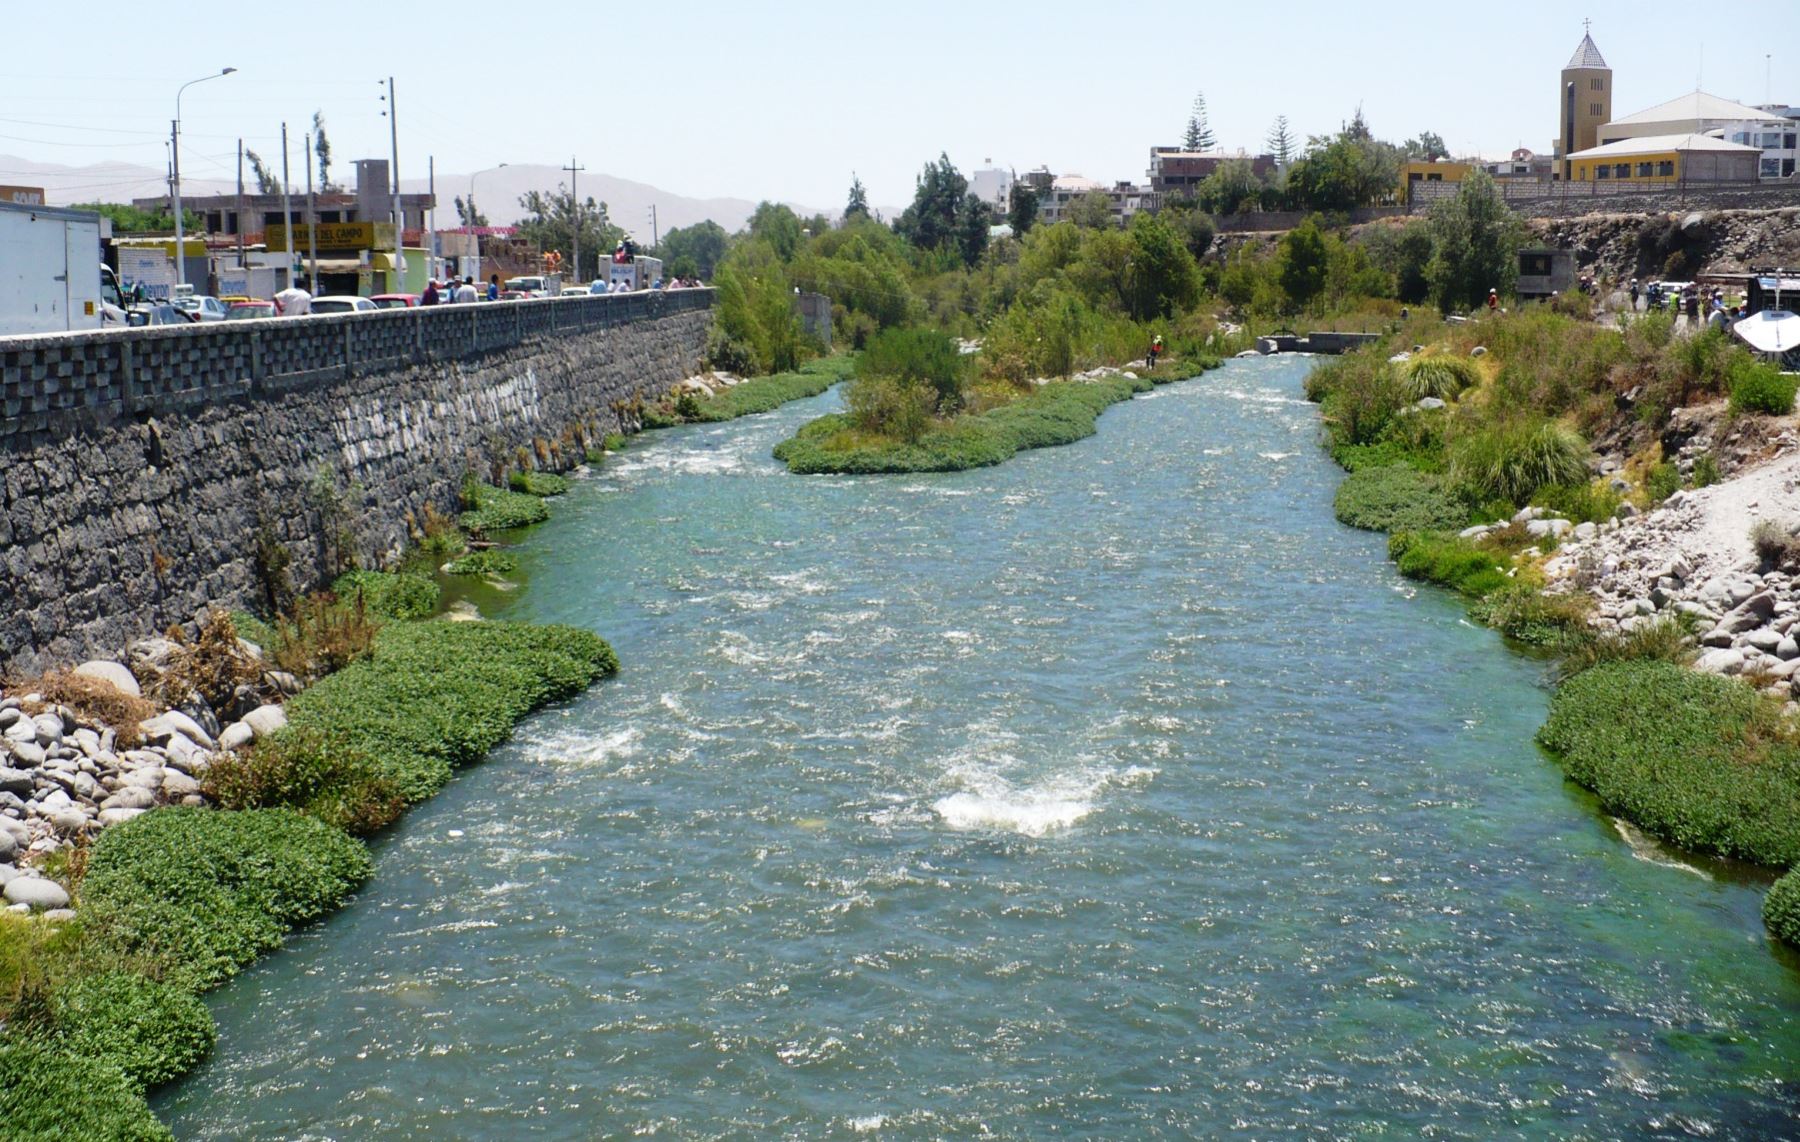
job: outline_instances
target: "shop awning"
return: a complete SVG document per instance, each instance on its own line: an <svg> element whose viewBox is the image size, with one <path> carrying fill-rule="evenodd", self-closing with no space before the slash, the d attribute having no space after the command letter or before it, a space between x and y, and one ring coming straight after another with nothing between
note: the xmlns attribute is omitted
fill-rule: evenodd
<svg viewBox="0 0 1800 1142"><path fill-rule="evenodd" d="M367 267L358 259L331 259L321 258L311 265L318 271L322 273L355 273Z"/></svg>

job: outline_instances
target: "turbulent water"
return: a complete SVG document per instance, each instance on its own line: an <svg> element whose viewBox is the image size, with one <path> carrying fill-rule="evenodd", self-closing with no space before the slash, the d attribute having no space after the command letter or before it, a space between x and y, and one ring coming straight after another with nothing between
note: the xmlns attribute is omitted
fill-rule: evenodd
<svg viewBox="0 0 1800 1142"><path fill-rule="evenodd" d="M772 444L837 401L834 394L745 421L652 434L579 485L520 549L527 589L481 600L490 615L581 624L612 638L625 671L569 706L546 712L377 844L378 877L356 902L211 998L222 1032L213 1060L157 1102L181 1138L414 1139L843 1137L1762 1138L1799 1135L1800 963L1767 945L1755 878L1672 852L1606 818L1530 745L1545 708L1542 668L1466 621L1458 604L1397 579L1378 538L1337 526L1300 358L1243 361L1111 409L1094 438L973 473L917 478L792 478L767 456Z"/></svg>

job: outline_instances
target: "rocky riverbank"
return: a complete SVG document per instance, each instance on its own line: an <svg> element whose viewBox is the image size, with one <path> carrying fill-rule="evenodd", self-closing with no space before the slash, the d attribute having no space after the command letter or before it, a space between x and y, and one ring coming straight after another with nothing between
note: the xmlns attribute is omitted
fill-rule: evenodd
<svg viewBox="0 0 1800 1142"><path fill-rule="evenodd" d="M0 692L0 896L12 912L44 911L53 919L71 917L69 891L44 871L47 860L60 851L91 842L101 831L162 805L205 806L204 779L218 754L242 749L287 722L278 698L301 689L294 676L260 666L260 650L242 642L232 656L243 677L223 711L217 711L194 691L181 703L165 706L144 697L169 691L189 649L167 638L135 642L127 656L132 665L98 660Z"/></svg>

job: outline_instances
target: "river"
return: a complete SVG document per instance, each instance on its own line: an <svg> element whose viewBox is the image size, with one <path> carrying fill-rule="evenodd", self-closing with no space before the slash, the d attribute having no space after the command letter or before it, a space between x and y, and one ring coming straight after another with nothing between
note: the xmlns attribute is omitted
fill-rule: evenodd
<svg viewBox="0 0 1800 1142"><path fill-rule="evenodd" d="M1543 667L1467 621L1458 602L1398 578L1378 537L1338 526L1329 506L1338 475L1316 444L1316 411L1300 398L1306 358L1245 360L1110 409L1094 438L971 473L913 478L792 478L767 453L799 423L839 404L835 393L732 424L681 428L641 438L575 489L519 548L527 589L482 600L490 615L586 625L614 641L624 672L567 706L547 711L377 842L378 875L354 903L209 998L222 1032L212 1060L155 1101L180 1138L205 1139L584 1139L601 1137L1618 1138L1793 1136L1800 1109L1800 959L1770 948L1757 914L1764 880L1666 852L1619 828L1531 745L1546 708Z"/></svg>

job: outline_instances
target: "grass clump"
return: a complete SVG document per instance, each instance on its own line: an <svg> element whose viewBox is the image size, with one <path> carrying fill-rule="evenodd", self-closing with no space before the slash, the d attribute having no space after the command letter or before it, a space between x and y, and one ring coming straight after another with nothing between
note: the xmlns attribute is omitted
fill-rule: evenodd
<svg viewBox="0 0 1800 1142"><path fill-rule="evenodd" d="M1787 415L1794 411L1796 393L1800 388L1800 378L1784 375L1775 366L1746 356L1735 361L1729 372L1729 408L1732 413L1761 413L1778 416Z"/></svg>
<svg viewBox="0 0 1800 1142"><path fill-rule="evenodd" d="M517 569L518 564L516 558L504 552L491 549L485 549L468 553L445 566L448 574L459 576L479 576L507 574Z"/></svg>
<svg viewBox="0 0 1800 1142"><path fill-rule="evenodd" d="M1800 862L1800 748L1775 702L1741 683L1651 659L1605 662L1567 678L1552 699L1550 717L1537 736L1572 779L1596 792L1607 811L1620 813L1656 835L1687 848L1784 867Z"/></svg>
<svg viewBox="0 0 1800 1142"><path fill-rule="evenodd" d="M53 1032L57 1045L71 1054L109 1065L122 1072L138 1092L147 1091L188 1071L210 1051L216 1039L216 1027L205 1005L191 993L132 972L110 971L84 976L56 993L53 1002Z"/></svg>
<svg viewBox="0 0 1800 1142"><path fill-rule="evenodd" d="M1452 534L1424 532L1400 532L1390 536L1388 553L1404 576L1446 586L1470 597L1481 598L1507 585L1509 580L1498 558L1486 548Z"/></svg>
<svg viewBox="0 0 1800 1142"><path fill-rule="evenodd" d="M340 575L332 584L332 590L340 600L353 605L359 600L368 613L385 619L402 620L428 617L436 612L441 592L436 582L423 575L410 572L388 572L357 570Z"/></svg>
<svg viewBox="0 0 1800 1142"><path fill-rule="evenodd" d="M685 404L678 398L665 399L644 411L645 428L667 427L682 423L714 423L771 410L791 401L819 395L855 372L856 359L852 354L810 360L795 371L746 380L724 388L710 396L691 394ZM608 439L607 450L616 450Z"/></svg>
<svg viewBox="0 0 1800 1142"><path fill-rule="evenodd" d="M290 807L356 836L372 834L398 818L405 804L397 783L346 735L309 726L287 727L270 736L260 738L245 752L218 755L206 775L204 786L207 797L221 808L232 810Z"/></svg>
<svg viewBox="0 0 1800 1142"><path fill-rule="evenodd" d="M44 1039L18 1037L0 1041L0 1126L9 1142L173 1142L173 1136L155 1117L128 1076L115 1066L71 1053Z"/></svg>
<svg viewBox="0 0 1800 1142"><path fill-rule="evenodd" d="M1657 464L1648 471L1645 484L1647 493L1652 503L1659 503L1665 500L1681 487L1681 478L1677 465L1667 462Z"/></svg>
<svg viewBox="0 0 1800 1142"><path fill-rule="evenodd" d="M1097 417L1104 408L1153 387L1147 379L1114 378L1091 382L1052 382L995 409L933 422L911 443L861 430L851 416L833 414L808 423L793 437L777 446L773 454L796 473L896 473L953 471L1001 463L1021 450L1067 444L1094 434Z"/></svg>
<svg viewBox="0 0 1800 1142"><path fill-rule="evenodd" d="M1800 948L1800 869L1794 869L1778 879L1766 895L1761 912L1765 924L1773 934L1791 946Z"/></svg>
<svg viewBox="0 0 1800 1142"><path fill-rule="evenodd" d="M1448 355L1421 355L1404 362L1399 369L1399 378L1406 391L1415 401L1427 398L1452 399L1467 389L1478 386L1483 378L1479 369L1470 359Z"/></svg>
<svg viewBox="0 0 1800 1142"><path fill-rule="evenodd" d="M1467 521L1468 511L1451 493L1444 478L1399 463L1382 467L1357 468L1340 484L1334 500L1336 518L1349 526L1376 531L1430 532L1460 528Z"/></svg>
<svg viewBox="0 0 1800 1142"><path fill-rule="evenodd" d="M548 520L548 510L541 497L499 488L471 479L465 481L462 492L465 509L459 518L460 525L466 530L479 535L533 525Z"/></svg>
<svg viewBox="0 0 1800 1142"><path fill-rule="evenodd" d="M291 726L344 735L366 754L375 772L390 781L406 804L424 799L448 781L452 768L475 761L505 738L519 718L544 703L572 695L600 677L617 671L617 659L605 641L592 633L566 627L486 622L402 624L386 627L377 635L371 655L320 681L287 704Z"/></svg>
<svg viewBox="0 0 1800 1142"><path fill-rule="evenodd" d="M1563 648L1585 638L1591 603L1584 597L1564 594L1546 594L1527 584L1514 583L1494 592L1471 606L1472 617L1514 641L1532 646L1555 649Z"/></svg>
<svg viewBox="0 0 1800 1142"><path fill-rule="evenodd" d="M1528 503L1541 488L1554 485L1574 485L1588 482L1588 444L1572 429L1551 420L1522 420L1479 429L1453 442L1450 449L1450 476L1473 502L1503 501L1516 506Z"/></svg>
<svg viewBox="0 0 1800 1142"><path fill-rule="evenodd" d="M572 485L566 477L553 473L537 471L516 471L511 474L508 481L511 490L518 493L543 498L566 494Z"/></svg>
<svg viewBox="0 0 1800 1142"><path fill-rule="evenodd" d="M263 953L278 946L287 931L337 908L370 874L373 866L363 845L336 829L286 808L244 812L166 806L111 827L95 841L81 889L84 920L102 946L121 956L142 958L161 980L195 992L219 984Z"/></svg>
<svg viewBox="0 0 1800 1142"><path fill-rule="evenodd" d="M1579 484L1553 484L1540 487L1532 497L1532 503L1544 507L1554 514L1578 522L1602 523L1612 518L1623 500L1622 496L1607 486L1597 483L1584 482Z"/></svg>

